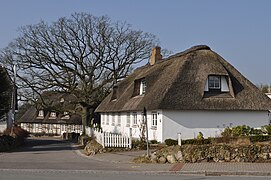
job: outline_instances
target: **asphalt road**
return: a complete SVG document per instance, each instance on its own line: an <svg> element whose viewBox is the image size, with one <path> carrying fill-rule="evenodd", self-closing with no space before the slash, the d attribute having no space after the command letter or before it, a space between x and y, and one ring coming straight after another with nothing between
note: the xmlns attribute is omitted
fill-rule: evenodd
<svg viewBox="0 0 271 180"><path fill-rule="evenodd" d="M168 180L179 179L192 180L237 179L252 179L270 179L270 177L248 177L244 176L240 177L226 176L193 176L177 174L150 172L131 171L131 167L121 164L105 162L95 160L80 156L73 150L70 143L62 140L50 138L30 138L23 147L20 148L11 152L4 153L0 153L0 180L32 180L36 179L41 180L57 179L58 180L74 180L78 179L82 180L86 179L107 180L118 180L123 179L136 180L140 179L159 180L167 179Z"/></svg>
<svg viewBox="0 0 271 180"><path fill-rule="evenodd" d="M29 138L24 146L14 151L0 154L0 169L41 169L64 170L119 170L120 168L115 164L110 164L88 159L78 155L73 151L71 146L69 142L57 139L51 138ZM125 170L122 166L121 169Z"/></svg>

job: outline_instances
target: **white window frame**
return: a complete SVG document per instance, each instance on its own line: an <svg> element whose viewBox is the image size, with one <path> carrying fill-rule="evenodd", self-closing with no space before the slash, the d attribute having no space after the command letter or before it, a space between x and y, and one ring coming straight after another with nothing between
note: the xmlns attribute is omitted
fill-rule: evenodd
<svg viewBox="0 0 271 180"><path fill-rule="evenodd" d="M136 126L137 124L137 112L133 112L133 126Z"/></svg>
<svg viewBox="0 0 271 180"><path fill-rule="evenodd" d="M69 113L70 112L64 111L63 116L64 114L63 118L65 119L69 119L70 117Z"/></svg>
<svg viewBox="0 0 271 180"><path fill-rule="evenodd" d="M146 80L144 79L142 79L140 83L140 95L144 95L146 92Z"/></svg>
<svg viewBox="0 0 271 180"><path fill-rule="evenodd" d="M44 111L43 110L39 110L38 115L38 117L44 117Z"/></svg>
<svg viewBox="0 0 271 180"><path fill-rule="evenodd" d="M158 117L158 116L157 112L152 112L152 125L153 127L157 127Z"/></svg>
<svg viewBox="0 0 271 180"><path fill-rule="evenodd" d="M109 125L109 115L111 114L107 113L106 116L106 125Z"/></svg>
<svg viewBox="0 0 271 180"><path fill-rule="evenodd" d="M221 89L221 76L214 75L210 75L208 78L208 87L209 89L213 89L217 90ZM212 84L214 85L211 85Z"/></svg>
<svg viewBox="0 0 271 180"><path fill-rule="evenodd" d="M126 126L129 127L130 127L130 122L131 124L130 120L131 122L130 112L127 112L126 117Z"/></svg>
<svg viewBox="0 0 271 180"><path fill-rule="evenodd" d="M111 125L114 126L115 126L115 113L112 113L112 120Z"/></svg>
<svg viewBox="0 0 271 180"><path fill-rule="evenodd" d="M105 123L106 114L104 113L102 113L101 116L102 125L106 124Z"/></svg>
<svg viewBox="0 0 271 180"><path fill-rule="evenodd" d="M121 113L119 111L118 116L117 125L120 126L121 126Z"/></svg>
<svg viewBox="0 0 271 180"><path fill-rule="evenodd" d="M56 112L50 112L50 117L52 118L56 118Z"/></svg>

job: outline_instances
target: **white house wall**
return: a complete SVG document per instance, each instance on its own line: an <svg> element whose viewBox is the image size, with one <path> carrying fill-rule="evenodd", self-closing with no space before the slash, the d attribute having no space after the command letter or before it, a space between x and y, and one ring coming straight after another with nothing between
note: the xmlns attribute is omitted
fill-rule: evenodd
<svg viewBox="0 0 271 180"><path fill-rule="evenodd" d="M115 123L112 123L113 117L113 113L101 113L101 126L103 131L106 132L116 133L117 134L130 135L130 131L133 138L140 138L141 132L140 134L140 129L142 126L142 121L143 119L142 112L136 112L137 114L137 125L133 124L133 113L135 112L130 112L130 123L128 126L127 121L127 112L123 112L121 113L114 113L115 115ZM148 111L147 114L148 130L148 134L149 140L161 140L162 138L162 116L161 111ZM152 126L152 114L153 112L157 113L157 125L156 127ZM120 114L121 118L121 123L119 124L116 123ZM107 125L106 121L108 114L109 116L109 122Z"/></svg>
<svg viewBox="0 0 271 180"><path fill-rule="evenodd" d="M214 137L219 135L223 131L224 127L242 125L247 125L254 128L263 126L269 123L268 120L269 119L267 111L177 111L163 110L163 115L162 120L164 125L162 130L163 134L162 142L163 141L168 138L177 139L177 133L181 133L182 140L183 139L195 138L199 132L203 133L204 137Z"/></svg>

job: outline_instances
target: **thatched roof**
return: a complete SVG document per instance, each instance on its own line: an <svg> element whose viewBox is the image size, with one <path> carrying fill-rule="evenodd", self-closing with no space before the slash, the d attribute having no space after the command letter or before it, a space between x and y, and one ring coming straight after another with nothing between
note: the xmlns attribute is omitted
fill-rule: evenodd
<svg viewBox="0 0 271 180"><path fill-rule="evenodd" d="M37 102L37 108L40 109L52 109L56 111L62 111L73 110L78 103L79 105L78 98L73 94L65 92L51 91L46 91L44 92L43 92Z"/></svg>
<svg viewBox="0 0 271 180"><path fill-rule="evenodd" d="M117 93L117 99L112 100L112 93L108 95L98 107L95 112L110 112L133 111L142 111L145 106L147 110L169 109L167 110L260 110L267 110L271 109L271 100L239 72L230 64L207 46L195 46L183 52L174 55L160 61L153 65L147 65L137 69L130 75L118 84L116 89ZM211 95L205 96L204 89L209 75L220 75L228 77L229 81L229 86L230 92L226 95ZM146 92L144 96L132 96L134 89L134 81L145 77L146 85Z"/></svg>
<svg viewBox="0 0 271 180"><path fill-rule="evenodd" d="M33 106L27 110L21 118L16 121L19 123L34 123L63 124L82 124L82 119L78 112L80 111L80 105L78 105L77 98L74 94L52 91L46 91L41 95L42 99L43 100L39 99L36 106ZM44 111L44 116L43 118L39 117L38 116L39 109ZM51 112L56 112L56 118L51 118L50 115ZM65 118L64 112L68 112L69 114L69 118Z"/></svg>

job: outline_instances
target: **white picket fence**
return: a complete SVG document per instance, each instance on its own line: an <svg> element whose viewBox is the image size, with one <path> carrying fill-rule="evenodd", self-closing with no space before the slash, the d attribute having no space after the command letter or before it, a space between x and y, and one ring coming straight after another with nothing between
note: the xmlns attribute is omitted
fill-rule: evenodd
<svg viewBox="0 0 271 180"><path fill-rule="evenodd" d="M128 148L132 148L132 137L126 136L123 135L106 132L102 132L101 129L94 128L90 128L90 127L86 129L86 134L90 136L94 136L95 137L97 142L99 143L104 147L117 147Z"/></svg>

